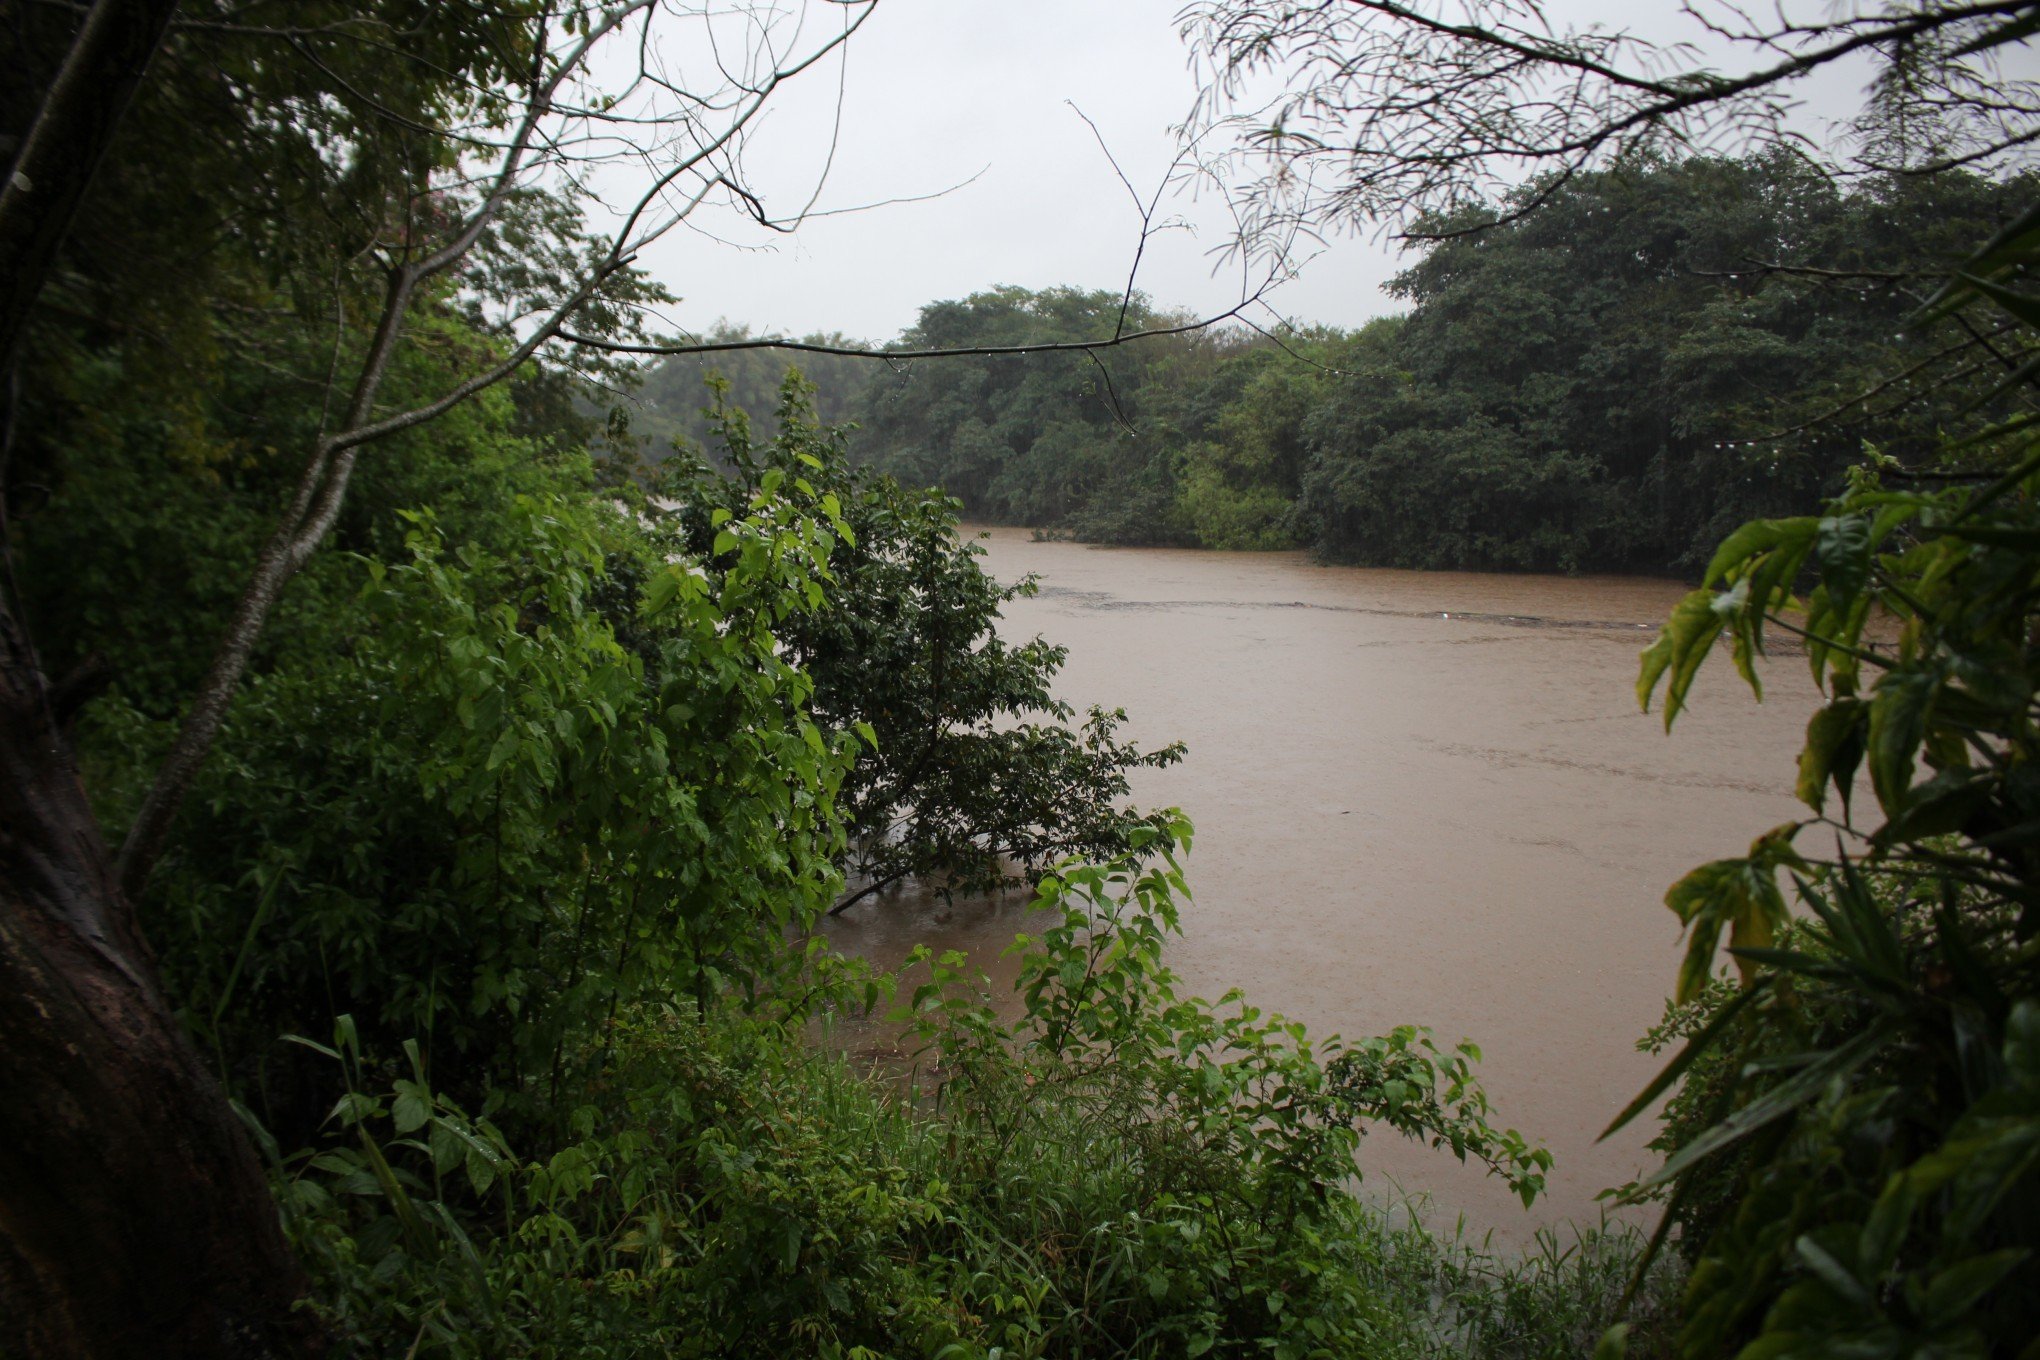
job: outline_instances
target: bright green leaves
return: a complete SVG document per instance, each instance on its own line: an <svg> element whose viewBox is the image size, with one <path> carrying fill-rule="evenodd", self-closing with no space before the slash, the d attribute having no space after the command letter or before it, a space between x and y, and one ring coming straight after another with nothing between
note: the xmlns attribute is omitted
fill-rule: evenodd
<svg viewBox="0 0 2040 1360"><path fill-rule="evenodd" d="M1747 856L1715 861L1692 870L1667 891L1665 903L1688 929L1687 945L1673 999L1682 1005L1696 997L1708 982L1723 931L1727 929L1732 950L1767 948L1789 921L1789 912L1777 878L1783 869L1805 867L1805 862L1790 844L1801 824L1788 822L1754 841ZM1754 966L1740 957L1737 962L1746 984L1753 976Z"/></svg>
<svg viewBox="0 0 2040 1360"><path fill-rule="evenodd" d="M668 563L653 575L647 584L641 603L641 609L646 618L657 622L676 610L686 610L707 601L707 581L700 569L689 564Z"/></svg>
<svg viewBox="0 0 2040 1360"><path fill-rule="evenodd" d="M1354 1042L1328 1064L1327 1075L1333 1095L1348 1117L1380 1122L1411 1139L1452 1154L1462 1162L1472 1158L1488 1166L1490 1173L1502 1178L1528 1209L1545 1187L1545 1174L1554 1163L1551 1154L1513 1129L1496 1129L1489 1121L1491 1107L1471 1068L1481 1055L1476 1045L1463 1041L1449 1052L1440 1049L1427 1029L1403 1025L1387 1034Z"/></svg>
<svg viewBox="0 0 2040 1360"><path fill-rule="evenodd" d="M1728 621L1725 612L1716 608L1717 594L1704 588L1691 593L1680 601L1654 643L1642 654L1641 669L1636 691L1640 707L1647 710L1660 680L1669 676L1665 705L1665 724L1668 731L1683 707L1695 675Z"/></svg>
<svg viewBox="0 0 2040 1360"><path fill-rule="evenodd" d="M458 1052L476 1085L506 1082L527 1101L541 1072L545 1098L564 1098L601 1067L601 1025L620 1006L755 985L790 965L784 934L807 926L840 891L838 797L855 739L827 735L807 713L812 685L781 649L776 621L814 608L816 576L836 538L825 521L785 498L764 501L723 525L740 543L717 573L646 543L639 525L602 504L526 501L505 514L492 546L443 544L431 515L413 518L410 561L369 572L357 637L320 672L271 680L244 721L263 724L260 770L311 771L252 824L293 864L292 887L264 929L262 988L351 1009L388 1036L422 1035ZM416 1134L417 1101L399 1093L398 1133ZM301 733L305 713L331 715L312 744Z"/></svg>
<svg viewBox="0 0 2040 1360"><path fill-rule="evenodd" d="M2040 952L2040 775L2040 462L2028 424L2015 421L1941 450L1946 465L1980 469L1972 479L1932 471L1891 492L1879 480L1907 468L1875 455L1821 518L1747 525L1722 546L1705 591L1683 602L1643 664L1642 695L1669 679L1671 714L1714 634L1702 608L1722 614L1742 665L1759 654L1761 619L1803 636L1813 677L1831 696L1808 723L1795 792L1837 832L1836 860L1815 866L1790 846L1791 826L1761 838L1746 857L1700 866L1666 897L1689 931L1676 999L1699 1000L1725 933L1744 987L1710 989L1684 1020L1693 1041L1622 1116L1630 1119L1673 1086L1664 1166L1635 1191L1672 1187L1668 1217L1683 1229L1694 1262L1681 1347L1686 1355L1984 1355L2031 1347L2032 1213L2040 1195L2040 1073L2032 1059L2040 1022L2033 965ZM1948 307L1989 301L2029 330L2040 314L2021 289L2040 234L2032 214L1943 293ZM1852 788L1866 770L1882 825L1857 825ZM1792 922L1778 884L1789 868L1811 919ZM1798 620L1790 598L1795 576L1814 581Z"/></svg>
<svg viewBox="0 0 2040 1360"><path fill-rule="evenodd" d="M1742 527L1720 546L1707 571L1703 588L1686 596L1676 606L1654 643L1642 655L1636 695L1646 712L1659 683L1665 682L1664 722L1668 732L1685 706L1697 673L1721 634L1728 634L1737 671L1760 699L1763 691L1754 663L1764 652L1766 618L1792 603L1792 585L1809 556L1820 552L1844 578L1852 571L1854 532L1811 519L1761 520Z"/></svg>

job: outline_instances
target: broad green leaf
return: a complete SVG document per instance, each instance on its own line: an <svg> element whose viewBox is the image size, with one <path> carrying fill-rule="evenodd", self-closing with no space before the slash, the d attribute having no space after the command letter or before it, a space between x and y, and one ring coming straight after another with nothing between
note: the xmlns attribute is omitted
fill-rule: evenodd
<svg viewBox="0 0 2040 1360"><path fill-rule="evenodd" d="M1647 711L1659 680L1668 676L1665 707L1665 725L1668 732L1683 704L1697 670L1726 623L1727 615L1717 607L1718 595L1703 588L1686 595L1676 606L1655 643L1643 653L1637 691L1640 706Z"/></svg>
<svg viewBox="0 0 2040 1360"><path fill-rule="evenodd" d="M1881 678L1871 699L1867 742L1869 767L1874 790L1888 818L1897 819L1906 809L1918 751L1926 736L1931 709L1940 678L1920 669L1892 671Z"/></svg>
<svg viewBox="0 0 2040 1360"><path fill-rule="evenodd" d="M1708 981L1723 929L1729 929L1732 947L1761 948L1769 943L1790 917L1776 875L1785 867L1805 864L1789 843L1801 824L1788 822L1757 839L1747 857L1714 861L1692 870L1668 890L1664 900L1690 932L1674 993L1674 1000L1682 1005L1699 994ZM1754 981L1754 966L1744 959L1736 959L1745 987Z"/></svg>
<svg viewBox="0 0 2040 1360"><path fill-rule="evenodd" d="M412 1083L402 1083L392 1105L392 1117L395 1130L400 1135L408 1134L424 1126L430 1114L430 1104L421 1092L412 1088Z"/></svg>
<svg viewBox="0 0 2040 1360"><path fill-rule="evenodd" d="M1882 847L1944 835L1963 829L1980 809L1988 805L1999 784L1993 773L1951 768L1910 789L1903 811L1876 832L1872 842Z"/></svg>
<svg viewBox="0 0 2040 1360"><path fill-rule="evenodd" d="M2025 1248L2010 1248L1971 1258L1937 1273L1928 1285L1922 1309L1923 1319L1929 1326L1954 1324L1967 1317L1984 1296L2032 1254Z"/></svg>
<svg viewBox="0 0 2040 1360"><path fill-rule="evenodd" d="M1873 527L1870 519L1862 514L1823 518L1819 523L1813 559L1831 601L1838 612L1845 611L1866 587L1870 578Z"/></svg>
<svg viewBox="0 0 2040 1360"><path fill-rule="evenodd" d="M1854 777L1865 751L1867 706L1859 699L1840 698L1817 711L1808 724L1806 740L1799 758L1795 794L1817 814L1823 810L1826 787L1832 782L1841 798L1846 820Z"/></svg>
<svg viewBox="0 0 2040 1360"><path fill-rule="evenodd" d="M1734 568L1743 565L1752 557L1810 533L1815 520L1803 519L1759 520L1743 524L1729 535L1718 547L1703 578L1702 586L1711 587L1723 582Z"/></svg>

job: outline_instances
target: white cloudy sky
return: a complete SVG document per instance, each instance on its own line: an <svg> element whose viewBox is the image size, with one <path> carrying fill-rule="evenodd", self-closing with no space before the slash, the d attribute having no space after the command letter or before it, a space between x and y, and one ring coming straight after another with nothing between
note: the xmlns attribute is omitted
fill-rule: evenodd
<svg viewBox="0 0 2040 1360"><path fill-rule="evenodd" d="M1169 129L1188 112L1196 89L1173 20L1183 0L886 0L849 46L841 84L841 135L820 205L840 207L952 190L938 198L811 221L792 238L767 236L725 220L720 228L736 246L682 231L648 252L641 262L684 300L667 318L677 329L702 330L723 317L782 334L831 330L880 341L912 323L921 304L1002 284L1117 288L1124 284L1140 228L1136 210L1073 104L1091 118L1134 185L1148 191L1169 171L1175 145ZM777 210L796 208L814 190L840 92L835 69L818 69L781 95L747 159L747 172ZM1151 242L1138 282L1158 303L1212 313L1230 306L1241 290L1237 268L1212 271L1228 218L1208 193L1202 202L1177 201L1163 211L1191 224ZM1283 314L1299 322L1355 325L1395 307L1379 285L1398 268L1393 243L1360 238L1338 241L1274 297ZM1553 0L1553 19L1644 25L1653 37L1689 38L1691 30L1673 27L1671 0ZM1814 112L1852 106L1862 72L1833 72L1805 92Z"/></svg>
<svg viewBox="0 0 2040 1360"><path fill-rule="evenodd" d="M757 249L738 249L683 231L641 261L684 300L673 319L697 329L725 316L767 331L837 330L865 338L890 338L912 322L921 304L1002 284L1119 288L1127 276L1141 225L1136 209L1073 104L1091 118L1134 185L1150 192L1170 169L1175 145L1168 129L1188 112L1195 89L1172 20L1182 0L885 0L847 49L841 135L821 206L847 206L951 190L937 199L810 221L791 239L732 228L730 238ZM818 69L787 90L748 155L747 169L781 211L803 203L820 169L838 91L835 71ZM1214 280L1208 250L1224 242L1222 205L1177 201L1164 214L1204 217L1198 232L1165 231L1149 246L1140 285L1164 304L1222 311L1240 291L1236 269ZM1384 309L1376 285L1395 267L1382 250L1345 251L1283 294L1283 303L1311 318L1352 324Z"/></svg>

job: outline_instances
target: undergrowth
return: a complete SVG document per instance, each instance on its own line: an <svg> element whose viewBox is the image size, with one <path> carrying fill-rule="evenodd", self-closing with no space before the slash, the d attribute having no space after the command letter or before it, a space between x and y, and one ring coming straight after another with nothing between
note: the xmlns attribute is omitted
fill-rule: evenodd
<svg viewBox="0 0 2040 1360"><path fill-rule="evenodd" d="M1353 1154L1363 1122L1376 1121L1478 1158L1534 1195L1549 1156L1489 1124L1464 1061L1413 1030L1343 1050L1230 996L1216 1006L1179 998L1159 950L1175 923L1177 827L1137 861L1062 870L1041 888L1048 929L1020 942L1025 1015L1005 1026L956 958L916 957L896 1016L925 1046L920 1076L910 1084L862 1072L805 1034L804 1007L707 1010L681 1003L634 1008L608 1034L609 1074L544 1155L512 1147L488 1116L438 1095L413 1046L395 1075L363 1057L350 1026L317 1050L343 1067L348 1087L319 1148L272 1156L290 1229L334 1328L364 1354L448 1357L814 1356L819 1357L1277 1356L1575 1356L1590 1352L1618 1310L1639 1245L1625 1229L1540 1236L1535 1251L1512 1257L1369 1205L1359 1194ZM1664 1279L1652 1277L1628 1354L1648 1357Z"/></svg>

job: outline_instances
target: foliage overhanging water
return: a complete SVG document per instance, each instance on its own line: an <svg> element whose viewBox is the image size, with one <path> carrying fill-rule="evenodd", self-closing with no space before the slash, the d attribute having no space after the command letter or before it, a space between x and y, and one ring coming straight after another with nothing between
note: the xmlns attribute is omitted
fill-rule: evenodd
<svg viewBox="0 0 2040 1360"><path fill-rule="evenodd" d="M1705 676L1673 739L1634 703L1636 657L1685 587L1669 580L1409 572L1318 567L1301 554L1235 554L1036 543L1025 530L992 529L987 566L1002 580L1038 573L1041 593L1008 608L1007 637L1042 635L1071 649L1058 692L1072 704L1123 704L1142 743L1188 742L1188 760L1136 782L1143 806L1181 805L1199 828L1187 867L1195 896L1171 960L1191 988L1212 997L1236 985L1256 1004L1308 1022L1315 1034L1361 1036L1412 1022L1483 1046L1483 1077L1502 1120L1547 1143L1557 1157L1548 1195L1527 1215L1497 1180L1385 1134L1360 1152L1371 1192L1427 1192L1434 1223L1456 1218L1515 1243L1555 1219L1594 1220L1598 1191L1631 1178L1648 1159L1646 1120L1597 1146L1595 1136L1657 1068L1633 1043L1660 1016L1678 961L1678 924L1659 899L1692 864L1733 852L1793 812L1794 761L1815 694L1801 667L1772 667L1768 703L1756 705L1724 666ZM1001 983L1000 949L1028 923L1024 895L951 904L911 889L862 904L830 925L837 945L891 967L916 943L966 950Z"/></svg>

